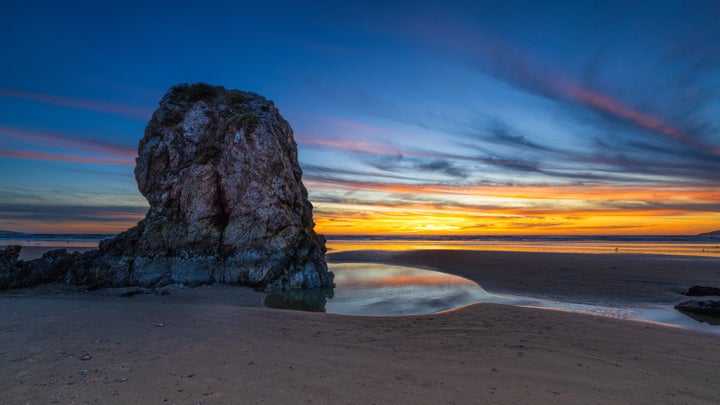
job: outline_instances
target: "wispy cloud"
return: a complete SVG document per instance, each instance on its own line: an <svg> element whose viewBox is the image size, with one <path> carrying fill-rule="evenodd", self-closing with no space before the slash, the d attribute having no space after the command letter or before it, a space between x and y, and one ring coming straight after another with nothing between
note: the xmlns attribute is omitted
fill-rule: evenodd
<svg viewBox="0 0 720 405"><path fill-rule="evenodd" d="M137 153L135 148L116 144L98 139L89 139L71 136L55 132L37 131L30 131L22 129L0 126L0 136L5 136L32 142L42 142L43 146L50 145L68 149L90 152L95 152L118 156L133 159Z"/></svg>
<svg viewBox="0 0 720 405"><path fill-rule="evenodd" d="M11 138L28 143L23 149L13 148L0 149L0 156L12 158L37 160L84 163L133 166L136 153L136 149L100 140L76 137L54 132L36 131L0 126L0 138ZM48 147L59 148L63 152L49 152L42 150Z"/></svg>
<svg viewBox="0 0 720 405"><path fill-rule="evenodd" d="M534 55L497 37L488 36L468 47L474 55L479 68L506 82L526 91L572 106L578 106L595 113L596 123L618 124L623 123L659 135L700 152L720 155L720 146L710 141L707 136L711 127L706 124L698 125L699 113L704 107L707 100L700 97L688 98L687 80L678 80L677 88L663 89L677 95L677 100L667 97L662 97L661 101L670 105L660 106L651 101L645 100L644 107L634 105L597 87L590 83L584 83L557 69L553 69L539 57ZM694 122L687 122L681 117L673 116L680 122L672 122L670 117L664 117L653 111L667 111L671 107L685 111L687 115L694 117Z"/></svg>
<svg viewBox="0 0 720 405"><path fill-rule="evenodd" d="M0 212L4 218L16 218L35 221L63 221L67 222L80 221L119 222L137 221L143 218L147 211L147 207L139 206L105 206L83 205L63 205L51 204L35 205L4 203L0 203Z"/></svg>
<svg viewBox="0 0 720 405"><path fill-rule="evenodd" d="M472 185L468 184L412 184L360 181L308 177L304 179L308 184L316 185L320 189L357 190L386 192L400 194L429 194L446 195L487 196L533 199L573 199L590 201L599 199L614 200L632 200L667 201L679 199L684 201L693 200L712 202L720 201L720 190L715 187L694 184L660 187L649 185L645 187L596 185L533 184L529 185L506 183ZM322 185L331 186L323 189Z"/></svg>
<svg viewBox="0 0 720 405"><path fill-rule="evenodd" d="M93 100L67 97L50 94L33 92L13 88L0 87L0 97L5 97L32 101L55 105L71 108L112 114L135 120L145 121L149 119L153 112L151 109L140 107L98 100Z"/></svg>
<svg viewBox="0 0 720 405"><path fill-rule="evenodd" d="M132 206L94 205L60 205L51 203L45 204L22 204L0 203L0 228L26 232L49 233L119 233L133 226L142 219L147 211L147 207Z"/></svg>
<svg viewBox="0 0 720 405"><path fill-rule="evenodd" d="M303 145L328 148L339 149L347 151L384 155L396 155L400 152L392 151L393 147L385 143L371 141L347 139L323 137L316 137L300 134L295 136L297 142Z"/></svg>
<svg viewBox="0 0 720 405"><path fill-rule="evenodd" d="M15 150L0 150L0 156L11 158L50 161L81 163L134 166L135 162L131 160L126 160L81 156L74 156L39 152Z"/></svg>

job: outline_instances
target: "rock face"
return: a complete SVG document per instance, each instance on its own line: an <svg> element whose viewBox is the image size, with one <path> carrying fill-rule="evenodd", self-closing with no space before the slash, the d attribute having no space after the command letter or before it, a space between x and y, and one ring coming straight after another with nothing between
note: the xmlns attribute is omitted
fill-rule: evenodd
<svg viewBox="0 0 720 405"><path fill-rule="evenodd" d="M139 146L135 175L140 191L150 203L149 213L137 226L110 240L102 241L98 250L86 253L67 274L67 282L97 287L143 286L154 287L174 283L193 285L212 283L239 284L267 288L308 288L332 286L332 278L325 261L325 239L314 231L312 208L302 181L292 129L271 102L256 94L202 84L174 86L163 98L148 125Z"/></svg>
<svg viewBox="0 0 720 405"><path fill-rule="evenodd" d="M67 274L78 265L84 262L83 256L79 252L70 253L65 249L58 249L49 251L44 253L41 258L28 261L17 260L21 247L17 245L9 245L3 253L11 252L15 259L7 262L3 265L2 253L0 253L0 289L27 287L43 283L58 282L65 282Z"/></svg>
<svg viewBox="0 0 720 405"><path fill-rule="evenodd" d="M21 250L21 246L17 245L9 245L4 249L0 251L0 271L4 270L8 270L15 266L18 260Z"/></svg>

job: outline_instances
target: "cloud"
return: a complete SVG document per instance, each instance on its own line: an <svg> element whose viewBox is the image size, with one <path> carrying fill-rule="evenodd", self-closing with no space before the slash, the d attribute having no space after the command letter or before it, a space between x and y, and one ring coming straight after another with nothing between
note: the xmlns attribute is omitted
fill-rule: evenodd
<svg viewBox="0 0 720 405"><path fill-rule="evenodd" d="M16 89L0 87L0 96L5 97L33 101L65 107L77 109L111 114L134 120L146 121L151 117L153 110L145 108L104 101L74 98L59 96L43 93L39 93Z"/></svg>
<svg viewBox="0 0 720 405"><path fill-rule="evenodd" d="M464 179L468 177L468 172L460 168L453 162L449 160L437 159L429 161L418 161L413 164L413 168L420 171L436 173L442 173L452 177Z"/></svg>
<svg viewBox="0 0 720 405"><path fill-rule="evenodd" d="M103 158L94 157L76 156L63 155L30 151L12 150L0 150L0 156L12 158L49 161L80 163L102 164L109 165L117 165L134 166L135 162L130 160L126 160Z"/></svg>
<svg viewBox="0 0 720 405"><path fill-rule="evenodd" d="M654 185L641 186L574 185L552 184L504 184L500 183L472 184L410 184L369 181L358 181L339 179L307 177L303 180L311 190L350 191L406 195L412 198L423 195L447 197L450 204L452 196L462 196L470 198L513 200L515 205L528 204L522 201L531 201L537 206L540 201L574 200L583 202L587 208L589 203L596 206L603 202L624 201L648 202L663 201L668 204L678 201L684 204L703 205L710 207L720 201L720 190L712 186L703 187L696 184L670 186L659 188ZM556 202L547 206L562 209Z"/></svg>
<svg viewBox="0 0 720 405"><path fill-rule="evenodd" d="M354 152L393 156L399 153L394 151L391 145L384 143L372 141L345 139L334 138L316 137L300 134L294 137L299 144L310 146L317 146L327 148L337 149Z"/></svg>
<svg viewBox="0 0 720 405"><path fill-rule="evenodd" d="M660 66L658 74L659 83L674 83L674 87L655 85L666 93L654 98L632 103L596 87L600 80L590 83L584 83L557 69L552 68L539 58L495 36L488 41L480 41L471 48L478 68L520 89L561 103L567 106L566 112L583 119L582 111L592 113L596 119L590 122L602 129L614 128L624 131L624 140L638 135L643 131L664 137L673 144L689 148L699 152L720 155L720 146L708 140L718 130L703 120L702 112L710 99L703 96L709 92L709 83L703 84L696 77L706 74L708 70L718 71L718 61L712 69L708 69L707 64L701 69L691 69L670 80L661 79L661 74L669 74L677 68L666 61L666 66ZM701 56L690 53L684 55L690 59ZM684 111L680 116L676 111Z"/></svg>
<svg viewBox="0 0 720 405"><path fill-rule="evenodd" d="M139 206L97 206L67 205L47 204L39 205L0 203L0 214L4 218L10 220L38 221L43 222L98 222L102 223L113 222L135 222L143 218L147 211L147 207Z"/></svg>
<svg viewBox="0 0 720 405"><path fill-rule="evenodd" d="M14 138L31 144L26 147L32 149L0 149L0 156L21 159L99 164L133 166L136 154L136 149L100 140L75 137L54 132L40 131L34 131L0 126L0 137ZM36 150L40 147L53 147L69 150L73 152L47 152ZM79 154L75 152L82 152L87 154Z"/></svg>
<svg viewBox="0 0 720 405"><path fill-rule="evenodd" d="M553 148L530 141L524 135L519 134L517 130L511 127L508 123L497 117L490 120L487 126L487 135L482 138L485 140L492 143L501 144L522 149L526 149L538 151L553 152L559 152L559 149Z"/></svg>
<svg viewBox="0 0 720 405"><path fill-rule="evenodd" d="M135 148L115 144L97 139L89 139L71 136L54 132L38 131L30 131L22 129L0 126L0 136L6 136L35 143L39 141L44 146L55 146L63 148L89 152L102 153L132 159L136 156L137 152Z"/></svg>

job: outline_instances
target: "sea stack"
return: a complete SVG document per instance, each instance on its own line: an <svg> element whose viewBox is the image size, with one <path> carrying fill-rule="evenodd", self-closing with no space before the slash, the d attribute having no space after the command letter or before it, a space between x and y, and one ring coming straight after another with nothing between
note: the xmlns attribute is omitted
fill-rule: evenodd
<svg viewBox="0 0 720 405"><path fill-rule="evenodd" d="M132 286L155 287L171 284L197 285L214 283L244 285L267 289L330 287L334 280L325 263L325 238L315 233L311 204L301 178L302 174L292 130L272 102L257 94L204 84L176 85L161 100L140 141L135 173L139 189L151 205L146 217L134 227L112 239L102 241L98 250L87 253L67 274L66 282L95 288Z"/></svg>
<svg viewBox="0 0 720 405"><path fill-rule="evenodd" d="M163 98L148 125L139 146L135 175L140 191L150 203L149 213L138 225L115 238L101 243L99 254L113 261L120 257L122 265L111 266L118 284L137 284L143 286L173 283L197 284L212 283L241 284L274 288L283 287L309 288L330 286L333 282L325 261L325 239L314 231L311 202L302 181L292 129L270 101L257 94L202 84L174 86ZM102 265L92 270L102 273Z"/></svg>

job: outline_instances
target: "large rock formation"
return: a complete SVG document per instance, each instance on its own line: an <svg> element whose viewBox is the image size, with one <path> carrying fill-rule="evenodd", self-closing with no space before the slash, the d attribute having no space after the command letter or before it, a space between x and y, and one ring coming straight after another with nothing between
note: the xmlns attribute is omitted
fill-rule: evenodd
<svg viewBox="0 0 720 405"><path fill-rule="evenodd" d="M271 102L256 94L202 84L175 86L163 97L140 142L135 175L140 190L150 203L149 213L137 226L110 240L102 241L98 250L86 253L67 274L67 282L95 287L141 286L152 287L175 283L194 285L209 283L240 284L268 288L308 288L332 286L332 275L325 264L325 239L313 231L312 208L302 181L292 129Z"/></svg>

